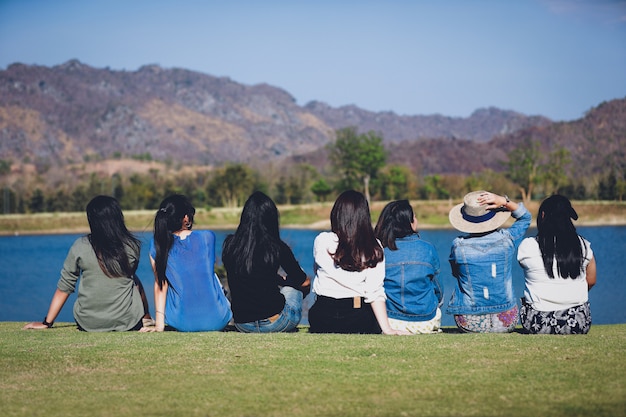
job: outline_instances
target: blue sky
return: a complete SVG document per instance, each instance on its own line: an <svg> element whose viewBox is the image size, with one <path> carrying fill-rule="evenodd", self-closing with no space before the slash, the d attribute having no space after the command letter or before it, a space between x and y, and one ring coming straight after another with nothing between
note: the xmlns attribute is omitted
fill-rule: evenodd
<svg viewBox="0 0 626 417"><path fill-rule="evenodd" d="M94 67L133 71L146 64L157 64L166 68L184 68L249 84L266 83L287 90L301 106L314 99L336 107L353 104L370 111L391 111L404 115L440 115L466 118L478 108L493 106L530 115L543 115L556 120L574 120L604 101L626 97L626 0L390 0L386 1L326 0L206 1L182 0L0 0L0 69L16 62L52 66L74 59Z"/></svg>

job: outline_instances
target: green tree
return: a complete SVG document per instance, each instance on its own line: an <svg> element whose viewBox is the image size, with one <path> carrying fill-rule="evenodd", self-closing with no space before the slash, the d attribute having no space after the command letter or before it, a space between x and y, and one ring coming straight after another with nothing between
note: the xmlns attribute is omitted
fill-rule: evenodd
<svg viewBox="0 0 626 417"><path fill-rule="evenodd" d="M566 185L568 178L566 171L567 166L571 163L571 154L565 147L558 147L549 154L547 164L542 167L543 178L545 186L545 192L548 194L558 193L561 186Z"/></svg>
<svg viewBox="0 0 626 417"><path fill-rule="evenodd" d="M381 197L386 200L409 199L409 183L411 175L410 169L408 167L400 165L387 166L382 174L381 183Z"/></svg>
<svg viewBox="0 0 626 417"><path fill-rule="evenodd" d="M2 204L2 210L3 214L7 214L16 212L16 195L14 191L10 188L8 186L4 186L1 195L0 193L0 197Z"/></svg>
<svg viewBox="0 0 626 417"><path fill-rule="evenodd" d="M146 175L142 175L135 173L129 179L129 184L124 190L122 206L127 209L136 209L153 208L158 207L159 201L162 197L161 193L162 189L157 191L156 185L150 176Z"/></svg>
<svg viewBox="0 0 626 417"><path fill-rule="evenodd" d="M479 190L486 190L495 192L499 194L505 194L514 198L517 194L519 187L508 178L504 173L496 172L490 169L486 169L478 173L475 173L466 178L466 187L463 194L456 197L461 197L466 193Z"/></svg>
<svg viewBox="0 0 626 417"><path fill-rule="evenodd" d="M369 184L371 179L376 176L380 168L384 166L386 160L387 154L383 144L383 140L381 136L371 131L365 134L358 134L355 127L347 127L336 131L336 140L328 146L330 159L337 172L339 172L342 178L342 184L344 188L361 188L369 202L370 194ZM358 187L359 183L363 187Z"/></svg>
<svg viewBox="0 0 626 417"><path fill-rule="evenodd" d="M39 213L44 212L45 208L45 201L44 194L42 190L37 187L30 198L29 203L29 211L33 213Z"/></svg>
<svg viewBox="0 0 626 417"><path fill-rule="evenodd" d="M322 178L311 185L311 190L315 195L319 201L326 201L326 197L332 192L332 187Z"/></svg>
<svg viewBox="0 0 626 417"><path fill-rule="evenodd" d="M252 170L247 166L243 164L233 164L225 167L218 171L215 177L209 183L207 193L210 199L212 197L220 204L227 207L235 207L242 206L245 201L254 190L257 184L255 176Z"/></svg>
<svg viewBox="0 0 626 417"><path fill-rule="evenodd" d="M598 185L598 198L602 200L613 200L617 198L616 191L616 186L618 181L616 176L614 172L611 172L601 179Z"/></svg>
<svg viewBox="0 0 626 417"><path fill-rule="evenodd" d="M2 159L0 159L0 175L4 175L10 173L11 171L11 167L12 163L10 161Z"/></svg>
<svg viewBox="0 0 626 417"><path fill-rule="evenodd" d="M532 195L535 187L540 181L540 161L541 157L540 144L538 141L532 141L529 137L508 154L507 171L507 175L512 181L518 185L523 201L526 205L532 199Z"/></svg>
<svg viewBox="0 0 626 417"><path fill-rule="evenodd" d="M445 188L445 184L440 175L430 175L423 178L422 196L427 199L431 200L449 198L450 194Z"/></svg>

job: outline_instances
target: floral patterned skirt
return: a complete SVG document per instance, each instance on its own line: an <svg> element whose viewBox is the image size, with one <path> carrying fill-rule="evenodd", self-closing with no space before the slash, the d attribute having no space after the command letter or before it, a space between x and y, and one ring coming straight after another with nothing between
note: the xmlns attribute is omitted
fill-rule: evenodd
<svg viewBox="0 0 626 417"><path fill-rule="evenodd" d="M522 326L526 332L534 334L587 334L590 328L592 320L589 302L577 306L562 310L545 312L534 310L530 304L526 302L525 298L522 298L522 304L520 312L520 317Z"/></svg>
<svg viewBox="0 0 626 417"><path fill-rule="evenodd" d="M513 331L518 321L518 307L514 305L514 307L506 311L498 313L469 315L471 314L454 316L457 327L461 330L466 332L481 333L509 333Z"/></svg>

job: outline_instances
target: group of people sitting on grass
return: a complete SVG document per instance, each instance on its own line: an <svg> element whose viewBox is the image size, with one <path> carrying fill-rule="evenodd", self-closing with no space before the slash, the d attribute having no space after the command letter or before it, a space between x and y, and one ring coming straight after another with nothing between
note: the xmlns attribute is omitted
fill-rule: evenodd
<svg viewBox="0 0 626 417"><path fill-rule="evenodd" d="M314 242L315 277L312 281L300 266L290 247L280 238L278 208L263 192L254 192L245 203L238 228L224 240L222 254L229 290L227 294L214 270L216 237L210 230L192 230L195 209L183 194L165 198L156 213L149 253L154 276L154 320L150 314L144 289L136 274L140 256L140 241L127 229L119 203L113 197L97 196L85 208L91 232L75 241L65 259L56 291L43 321L26 324L25 329L50 329L70 294L79 288L73 312L78 329L86 331L219 331L232 327L243 333L294 332L301 321L303 300L312 288L314 303L307 314L311 333L351 333L405 335L441 332L443 290L439 282L440 264L436 247L420 238L416 217L407 199L386 204L373 228L368 202L362 193L349 189L337 198L330 214L331 230L319 233ZM539 207L536 236L524 238L532 217L523 204L490 192L478 191L467 194L448 214L451 225L464 234L453 240L449 261L457 282L447 308L462 332L513 332L519 320L525 333L586 334L592 322L587 292L596 282L596 266L590 243L578 234L572 220L579 218L568 199L557 194L547 198ZM516 253L525 276L525 289L519 310L513 291L512 263ZM500 228L511 216L516 220L509 228Z"/></svg>

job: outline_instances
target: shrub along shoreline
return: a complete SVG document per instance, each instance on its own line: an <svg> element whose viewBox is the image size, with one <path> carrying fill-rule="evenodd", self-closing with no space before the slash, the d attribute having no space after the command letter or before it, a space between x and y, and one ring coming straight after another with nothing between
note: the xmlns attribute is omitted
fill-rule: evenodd
<svg viewBox="0 0 626 417"><path fill-rule="evenodd" d="M64 213L12 214L0 215L0 235L40 234L85 233L89 230L85 212ZM298 205L279 205L281 227L302 228L322 230L331 228L329 218L332 202ZM576 226L595 225L626 225L626 202L580 201L576 201L572 203L580 216ZM439 200L435 201L411 201L417 216L420 228L450 228L448 221L448 212L458 202L454 200ZM199 229L234 229L238 225L241 208L198 208L195 220L195 227ZM132 211L127 209L124 214L127 225L132 230L138 232L148 232L152 230L153 219L155 211L151 210ZM386 203L376 201L371 203L372 221L376 221L380 212ZM534 201L528 205L535 219L539 203Z"/></svg>

